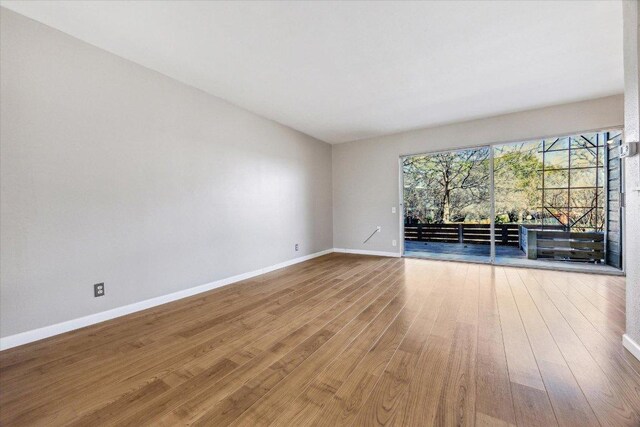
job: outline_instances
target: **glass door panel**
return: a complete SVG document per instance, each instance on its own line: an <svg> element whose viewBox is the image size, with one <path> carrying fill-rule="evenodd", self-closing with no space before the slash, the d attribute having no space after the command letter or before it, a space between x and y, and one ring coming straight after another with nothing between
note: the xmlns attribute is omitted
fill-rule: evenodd
<svg viewBox="0 0 640 427"><path fill-rule="evenodd" d="M607 169L605 159L608 143L611 139L611 132L596 132L527 142L493 145L495 200L495 221L496 235L500 235L503 228L514 228L518 241L503 243L496 240L496 263L525 265L578 264L604 265L606 260L607 196Z"/></svg>
<svg viewBox="0 0 640 427"><path fill-rule="evenodd" d="M404 157L402 165L403 169L404 207L404 247L406 256L465 261L491 262L491 190L490 186L491 152L489 147L478 148Z"/></svg>
<svg viewBox="0 0 640 427"><path fill-rule="evenodd" d="M404 252L406 256L463 261L490 262L502 265L541 266L555 266L559 268L613 270L622 268L622 207L620 203L622 187L622 167L618 151L622 139L621 130L608 130L568 136L411 156L402 158L402 174L404 217Z"/></svg>

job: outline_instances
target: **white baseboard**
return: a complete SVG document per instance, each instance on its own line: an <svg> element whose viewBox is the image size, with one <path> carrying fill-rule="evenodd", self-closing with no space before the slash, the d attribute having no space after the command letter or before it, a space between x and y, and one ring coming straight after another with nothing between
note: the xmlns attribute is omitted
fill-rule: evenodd
<svg viewBox="0 0 640 427"><path fill-rule="evenodd" d="M631 338L626 334L624 334L623 337L623 346L633 355L639 360L640 360L640 345Z"/></svg>
<svg viewBox="0 0 640 427"><path fill-rule="evenodd" d="M378 256L389 257L399 257L402 255L398 252L388 252L380 251L360 250L352 249L334 248L334 252L343 253L355 254L366 255Z"/></svg>
<svg viewBox="0 0 640 427"><path fill-rule="evenodd" d="M48 326L1 338L0 339L0 350L4 350L67 332L143 310L195 295L204 292L244 280L279 269L302 262L334 252L334 248L300 257L250 272L226 278L202 285L123 306Z"/></svg>

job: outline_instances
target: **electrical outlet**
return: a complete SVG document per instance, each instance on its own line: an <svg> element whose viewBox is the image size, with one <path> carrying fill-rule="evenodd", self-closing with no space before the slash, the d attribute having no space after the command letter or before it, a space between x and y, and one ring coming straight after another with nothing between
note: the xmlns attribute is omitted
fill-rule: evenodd
<svg viewBox="0 0 640 427"><path fill-rule="evenodd" d="M104 283L99 283L94 285L94 297L99 297L104 296L105 292L105 287Z"/></svg>
<svg viewBox="0 0 640 427"><path fill-rule="evenodd" d="M394 205L391 209L392 214L395 214L396 212L396 208Z"/></svg>
<svg viewBox="0 0 640 427"><path fill-rule="evenodd" d="M295 245L295 250L296 252L299 251L299 245L297 242Z"/></svg>
<svg viewBox="0 0 640 427"><path fill-rule="evenodd" d="M392 240L392 246L395 247L397 246L397 242L396 240Z"/></svg>
<svg viewBox="0 0 640 427"><path fill-rule="evenodd" d="M381 226L377 226L377 232L381 232Z"/></svg>

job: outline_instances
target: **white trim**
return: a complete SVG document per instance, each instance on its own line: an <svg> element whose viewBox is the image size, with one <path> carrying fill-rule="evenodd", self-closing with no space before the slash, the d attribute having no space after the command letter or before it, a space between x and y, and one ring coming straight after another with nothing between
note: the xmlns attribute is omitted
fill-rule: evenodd
<svg viewBox="0 0 640 427"><path fill-rule="evenodd" d="M404 225L405 214L404 191L404 177L403 158L399 157L398 160L398 177L399 181L398 194L398 220L399 228L398 241L398 245L400 256L403 256L405 253L405 241L404 236L405 232Z"/></svg>
<svg viewBox="0 0 640 427"><path fill-rule="evenodd" d="M181 299L244 280L279 269L334 252L334 248L296 258L270 266L187 289L108 310L48 326L0 338L0 350L4 350L74 330L126 315Z"/></svg>
<svg viewBox="0 0 640 427"><path fill-rule="evenodd" d="M628 334L624 334L622 342L624 347L635 357L639 360L640 360L640 345L631 338Z"/></svg>
<svg viewBox="0 0 640 427"><path fill-rule="evenodd" d="M352 249L334 248L334 252L341 253L355 254L366 255L378 256L389 257L401 257L401 254L397 252L388 252L380 251L362 250Z"/></svg>

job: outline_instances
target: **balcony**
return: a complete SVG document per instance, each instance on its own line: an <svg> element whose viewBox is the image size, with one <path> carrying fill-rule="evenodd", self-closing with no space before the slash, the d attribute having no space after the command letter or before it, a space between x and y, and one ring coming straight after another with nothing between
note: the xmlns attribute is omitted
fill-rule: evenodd
<svg viewBox="0 0 640 427"><path fill-rule="evenodd" d="M554 226L542 228L534 225L525 226L516 224L495 224L496 261L507 263L515 261L521 263L528 259L533 265L541 261L600 264L604 263L604 233L594 232L566 232L562 227ZM491 229L489 224L459 223L455 224L405 224L405 255L413 257L423 257L464 261L479 261L488 260L490 256Z"/></svg>

